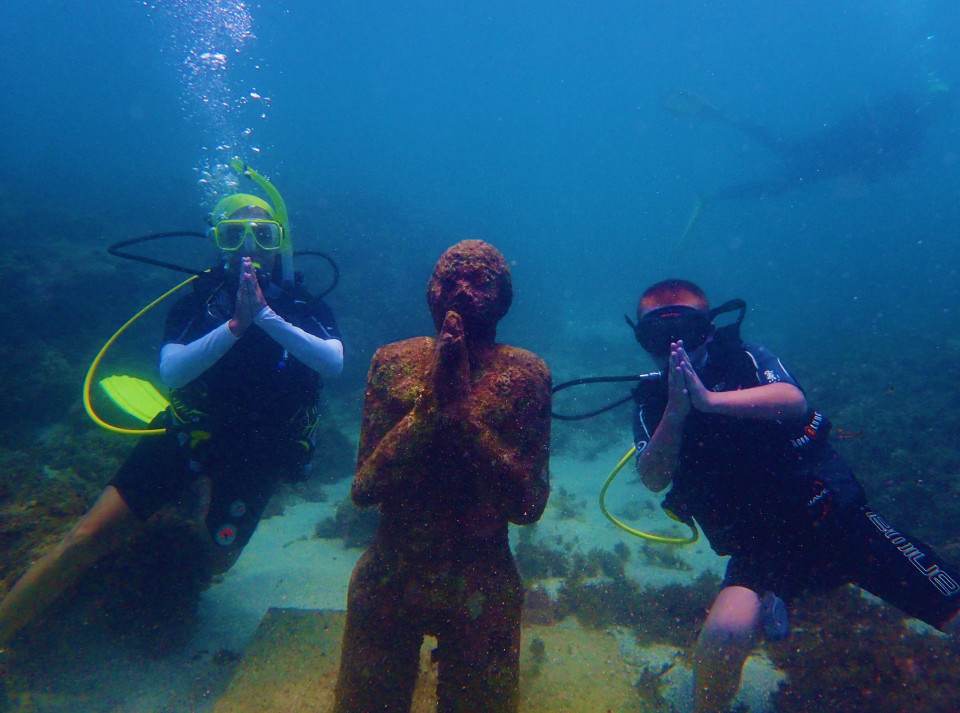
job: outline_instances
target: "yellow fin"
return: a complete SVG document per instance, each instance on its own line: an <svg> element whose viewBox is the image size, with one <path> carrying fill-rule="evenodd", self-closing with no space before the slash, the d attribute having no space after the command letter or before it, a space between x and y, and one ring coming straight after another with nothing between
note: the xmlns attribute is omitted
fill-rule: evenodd
<svg viewBox="0 0 960 713"><path fill-rule="evenodd" d="M169 406L169 402L159 391L155 386L148 381L127 375L113 375L103 379L99 382L101 387L110 399L122 410L137 419L148 424L160 413Z"/></svg>

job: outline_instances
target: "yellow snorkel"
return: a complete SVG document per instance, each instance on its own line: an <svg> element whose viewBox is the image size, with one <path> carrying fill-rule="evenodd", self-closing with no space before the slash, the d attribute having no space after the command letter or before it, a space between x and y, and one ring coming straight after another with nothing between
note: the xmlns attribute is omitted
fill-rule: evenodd
<svg viewBox="0 0 960 713"><path fill-rule="evenodd" d="M266 178L247 165L240 159L236 157L229 161L229 167L239 175L248 177L262 189L267 196L270 202L268 210L283 229L283 237L280 248L282 275L283 280L294 280L293 248L288 211L285 202L276 187Z"/></svg>

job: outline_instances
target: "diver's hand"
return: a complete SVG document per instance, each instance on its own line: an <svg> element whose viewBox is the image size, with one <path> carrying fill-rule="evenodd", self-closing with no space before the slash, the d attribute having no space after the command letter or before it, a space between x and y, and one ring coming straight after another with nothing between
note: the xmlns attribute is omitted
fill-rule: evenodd
<svg viewBox="0 0 960 713"><path fill-rule="evenodd" d="M253 322L255 317L267 303L257 280L251 257L244 257L242 261L240 279L236 299L234 315L228 324L230 331L237 337L241 336Z"/></svg>
<svg viewBox="0 0 960 713"><path fill-rule="evenodd" d="M683 365L683 361L686 357L682 340L671 344L668 366L668 398L663 419L680 424L685 420L691 409L691 398Z"/></svg>
<svg viewBox="0 0 960 713"><path fill-rule="evenodd" d="M254 317L264 307L268 306L267 302L263 293L257 276L253 266L252 259L248 257L244 259L244 278L247 283L249 294L255 304L252 306Z"/></svg>
<svg viewBox="0 0 960 713"><path fill-rule="evenodd" d="M447 312L444 322L437 337L432 378L437 404L442 408L450 404L462 402L470 391L469 364L465 333L462 317L453 310Z"/></svg>
<svg viewBox="0 0 960 713"><path fill-rule="evenodd" d="M679 351L679 367L683 374L686 385L686 390L689 396L688 400L692 407L703 412L708 412L712 410L714 394L703 385L681 343Z"/></svg>

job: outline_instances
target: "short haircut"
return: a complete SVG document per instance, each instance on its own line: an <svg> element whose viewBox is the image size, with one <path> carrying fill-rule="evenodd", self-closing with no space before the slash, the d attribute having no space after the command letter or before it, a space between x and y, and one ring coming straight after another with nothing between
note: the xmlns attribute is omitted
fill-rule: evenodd
<svg viewBox="0 0 960 713"><path fill-rule="evenodd" d="M647 288L641 295L637 308L638 316L645 312L659 307L677 304L690 304L704 310L709 309L709 303L705 292L696 284L687 280L671 278L656 283Z"/></svg>

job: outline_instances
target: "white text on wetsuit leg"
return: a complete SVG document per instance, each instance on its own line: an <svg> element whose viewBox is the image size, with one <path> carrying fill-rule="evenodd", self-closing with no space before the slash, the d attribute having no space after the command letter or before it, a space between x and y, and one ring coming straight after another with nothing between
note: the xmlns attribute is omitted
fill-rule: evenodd
<svg viewBox="0 0 960 713"><path fill-rule="evenodd" d="M867 512L866 516L877 528L911 563L916 569L928 578L932 585L946 597L950 597L960 592L960 585L950 575L943 571L935 564L924 566L921 562L927 555L918 549L890 525L878 514L874 512Z"/></svg>

